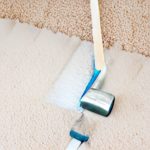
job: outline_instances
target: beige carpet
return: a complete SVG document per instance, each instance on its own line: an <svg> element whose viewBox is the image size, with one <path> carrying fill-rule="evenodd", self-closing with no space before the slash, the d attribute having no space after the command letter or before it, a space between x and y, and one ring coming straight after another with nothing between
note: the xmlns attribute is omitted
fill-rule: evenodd
<svg viewBox="0 0 150 150"><path fill-rule="evenodd" d="M0 149L3 150L61 150L65 149L70 140L68 133L71 128L74 121L80 114L74 111L66 110L50 104L39 102L44 98L47 93L49 88L54 82L68 60L68 56L82 43L78 38L74 37L70 38L60 33L55 34L50 31L44 30L39 30L25 24L14 23L8 20L0 25L0 32L4 31L0 36L0 104ZM150 122L150 108L149 110L150 100L150 82L149 78L150 70L150 59L138 54L121 51L121 47L117 44L110 50L106 50L106 59L109 60L108 73L106 81L103 89L114 94L116 97L116 102L112 114L107 118L86 112L86 117L92 124L88 130L91 130L90 141L83 145L81 149L90 150L124 150L135 150L149 150L150 146L150 130L149 126ZM71 53L67 53L69 49Z"/></svg>
<svg viewBox="0 0 150 150"><path fill-rule="evenodd" d="M88 40L92 40L91 29L91 22L90 9L89 4L90 0L29 0L31 1L25 0L0 0L0 18L7 18L18 19L22 22L26 22L31 23L40 28L45 27L49 28L53 31L59 31L67 34L68 35L74 35L78 36L82 39ZM104 46L108 48L113 45L115 41L118 41L124 50L134 52L138 52L146 56L150 56L150 0L101 0L102 6L101 10L102 14L102 26L103 32Z"/></svg>

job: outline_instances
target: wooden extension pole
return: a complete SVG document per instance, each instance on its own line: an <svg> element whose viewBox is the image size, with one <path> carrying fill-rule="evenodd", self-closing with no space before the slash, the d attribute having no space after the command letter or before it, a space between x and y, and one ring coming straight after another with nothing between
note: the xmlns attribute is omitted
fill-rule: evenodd
<svg viewBox="0 0 150 150"><path fill-rule="evenodd" d="M105 65L104 51L103 46L102 37L101 28L100 17L100 13L99 0L90 0L91 11L92 23L93 40L94 44L94 48L95 62L95 66L97 70L102 70L102 69Z"/></svg>

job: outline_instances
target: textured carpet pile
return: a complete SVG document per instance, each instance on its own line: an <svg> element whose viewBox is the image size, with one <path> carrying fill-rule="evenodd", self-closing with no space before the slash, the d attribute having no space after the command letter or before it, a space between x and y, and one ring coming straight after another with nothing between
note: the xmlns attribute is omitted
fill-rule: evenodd
<svg viewBox="0 0 150 150"><path fill-rule="evenodd" d="M64 150L71 139L68 134L74 122L80 115L78 112L64 109L49 103L49 105L43 101L48 94L51 87L57 80L60 76L62 71L70 59L70 58L83 43L79 38L73 37L69 37L63 34L59 33L56 34L45 29L40 30L31 26L8 20L0 20L0 49L0 132L0 150L8 150L12 149L17 150ZM103 90L113 93L116 97L116 102L112 114L107 118L102 117L86 111L86 116L89 122L92 122L92 126L88 129L91 130L90 141L87 143L83 144L81 149L92 150L117 150L121 150L125 149L132 150L134 149L139 150L149 150L150 146L150 127L149 129L150 119L149 115L150 97L150 82L149 78L150 70L150 59L135 53L128 53L121 50L121 46L116 44L111 50L106 50L105 52L108 63L108 71L107 78L104 85ZM91 49L91 46L87 45L86 49Z"/></svg>
<svg viewBox="0 0 150 150"><path fill-rule="evenodd" d="M81 114L76 111L63 109L54 104L63 103L63 98L68 101L72 98L73 102L77 102L80 96L81 90L86 84L92 72L91 69L93 58L93 49L91 29L92 30L90 8L90 0L0 0L0 18L5 18L0 20L0 150L64 150L70 141L69 132L74 122ZM150 150L150 130L149 126L150 122L150 91L150 81L149 77L150 73L150 59L144 56L150 56L150 0L102 0L100 5L101 7L101 14L103 38L104 47L112 50L105 50L106 60L108 63L108 72L103 89L116 95L116 102L112 114L107 118L102 117L86 111L86 118L90 124L90 138L89 142L82 145L81 150L127 150ZM72 74L78 74L78 70L82 76L79 78L84 81L78 85L78 77L73 78ZM74 82L80 88L69 87ZM74 103L67 103L66 107L74 107ZM86 72L83 68L83 64L87 64ZM46 103L47 96L49 101L54 103ZM139 53L128 53L121 50L133 52ZM72 61L73 67L67 64ZM69 66L67 71L64 69ZM13 20L5 19L7 18L14 19ZM68 79L67 82L63 79Z"/></svg>
<svg viewBox="0 0 150 150"><path fill-rule="evenodd" d="M78 36L82 39L87 40L92 40L91 27L90 0L29 0L31 1L25 0L0 0L0 17L3 18L19 19L21 22L25 22L33 24L38 27L41 28L45 27L50 29L54 31L66 33L68 35L74 35ZM101 14L103 34L104 46L108 48L113 45L115 41L118 41L124 50L134 52L138 52L146 56L150 56L150 0L101 0Z"/></svg>

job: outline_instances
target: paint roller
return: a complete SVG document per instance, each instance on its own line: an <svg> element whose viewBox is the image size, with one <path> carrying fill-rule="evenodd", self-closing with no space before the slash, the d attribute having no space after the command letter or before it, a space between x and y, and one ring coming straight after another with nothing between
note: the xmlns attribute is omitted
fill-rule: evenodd
<svg viewBox="0 0 150 150"><path fill-rule="evenodd" d="M80 106L83 108L93 112L104 116L108 116L111 112L114 104L115 98L116 97L111 94L100 90L100 89L104 81L107 69L105 62L103 46L102 39L101 30L100 15L100 11L99 4L98 0L91 0L90 4L91 8L92 25L93 27L92 29L93 33L94 51L95 62L95 66L93 75L84 92L80 100Z"/></svg>
<svg viewBox="0 0 150 150"><path fill-rule="evenodd" d="M91 10L92 18L93 32L94 50L95 62L95 66L93 75L84 92L80 100L80 106L83 108L93 112L104 116L108 116L111 112L114 104L115 98L116 97L111 94L100 90L100 89L102 85L105 78L106 72L107 71L104 56L104 52L103 48L101 31L100 20L100 12L98 0L91 0ZM84 114L82 110L82 116L76 122L74 126L71 130L69 135L73 138L72 139L66 150L76 150L80 148L81 144L88 141L89 137L89 132L88 134L86 129L86 132L83 126L84 126Z"/></svg>

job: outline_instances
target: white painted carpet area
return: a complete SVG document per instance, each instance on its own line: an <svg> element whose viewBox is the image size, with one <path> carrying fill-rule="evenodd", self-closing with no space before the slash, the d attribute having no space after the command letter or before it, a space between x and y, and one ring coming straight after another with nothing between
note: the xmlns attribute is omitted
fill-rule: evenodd
<svg viewBox="0 0 150 150"><path fill-rule="evenodd" d="M5 150L61 150L66 148L70 140L69 131L80 114L78 112L64 109L53 104L45 102L45 100L50 102L62 104L63 97L67 102L65 107L69 107L74 108L74 105L82 92L82 90L92 73L92 65L93 59L92 44L88 42L84 42L75 37L69 37L60 33L55 34L45 29L40 30L34 27L5 19L0 21L0 149ZM82 146L82 149L91 150L125 150L142 149L149 150L150 145L149 141L150 137L150 130L149 126L150 122L150 75L150 59L135 53L129 53L121 51L119 45L115 45L112 49L105 51L108 62L108 74L103 89L116 95L116 102L111 115L107 118L96 115L92 113L86 112L86 118L93 124L88 128L91 132L90 141ZM83 79L83 82L77 82ZM73 103L68 102L71 99Z"/></svg>
<svg viewBox="0 0 150 150"><path fill-rule="evenodd" d="M68 63L64 68L64 69L56 82L52 85L48 96L47 99L48 102L51 102L58 105L59 106L69 109L77 110L79 106L79 101L93 73L93 66L94 62L93 57L93 48L91 43L86 42L82 42L78 49L76 50Z"/></svg>
<svg viewBox="0 0 150 150"><path fill-rule="evenodd" d="M0 23L1 29L3 32L3 34L0 34L1 43L0 41L0 55L1 83L1 87L6 88L10 87L9 95L14 94L14 93L22 99L28 98L32 98L32 100L43 100L46 96L51 86L57 79L60 74L72 56L76 49L82 45L80 40L75 37L70 38L60 33L55 34L50 31L45 30L47 29L40 30L26 24L22 24L18 22L14 23L9 20L2 20Z"/></svg>
<svg viewBox="0 0 150 150"><path fill-rule="evenodd" d="M74 37L70 38L60 33L53 33L45 29L41 30L28 25L13 21L7 20L1 20L0 24L2 33L1 36L1 41L0 45L1 49L1 57L4 63L2 63L4 70L1 76L1 80L5 81L8 73L7 82L6 86L11 85L11 93L14 91L19 92L23 99L26 98L30 98L44 101L51 102L63 107L70 109L76 109L79 100L86 86L92 75L93 71L93 48L92 43L86 41L82 42L78 38Z"/></svg>

